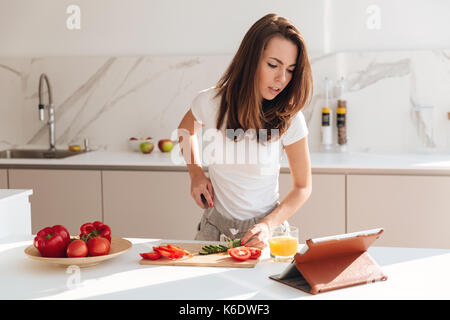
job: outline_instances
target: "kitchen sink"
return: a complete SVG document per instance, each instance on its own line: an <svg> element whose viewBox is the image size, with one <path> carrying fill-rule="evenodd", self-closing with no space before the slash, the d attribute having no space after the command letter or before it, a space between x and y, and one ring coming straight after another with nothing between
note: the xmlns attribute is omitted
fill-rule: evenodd
<svg viewBox="0 0 450 320"><path fill-rule="evenodd" d="M81 151L59 150L55 150L53 151L46 149L41 150L13 149L8 150L0 151L0 159L47 159L51 158L60 159L80 154L87 151Z"/></svg>

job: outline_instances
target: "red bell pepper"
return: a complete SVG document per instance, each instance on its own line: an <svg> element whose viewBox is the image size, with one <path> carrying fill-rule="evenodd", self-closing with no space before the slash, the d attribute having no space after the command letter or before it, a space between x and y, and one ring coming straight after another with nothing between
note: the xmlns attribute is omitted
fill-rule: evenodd
<svg viewBox="0 0 450 320"><path fill-rule="evenodd" d="M52 227L47 227L39 231L36 236L34 240L34 245L38 250L43 257L65 257L67 247L70 243L70 235L68 231L64 226L60 225L56 225Z"/></svg>
<svg viewBox="0 0 450 320"><path fill-rule="evenodd" d="M140 253L140 254L143 259L156 260L157 260L162 257L161 256L158 252L149 252L145 253Z"/></svg>
<svg viewBox="0 0 450 320"><path fill-rule="evenodd" d="M92 223L87 223L83 224L80 228L80 239L86 241L93 237L102 237L108 239L111 243L111 228L107 225L99 221L96 221Z"/></svg>

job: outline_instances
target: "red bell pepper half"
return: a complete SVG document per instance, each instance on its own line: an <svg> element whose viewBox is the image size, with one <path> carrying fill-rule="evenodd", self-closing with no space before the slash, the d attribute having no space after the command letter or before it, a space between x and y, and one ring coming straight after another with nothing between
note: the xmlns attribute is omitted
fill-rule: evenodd
<svg viewBox="0 0 450 320"><path fill-rule="evenodd" d="M65 257L67 247L70 243L70 235L68 231L64 226L60 225L56 225L52 227L47 227L39 231L36 236L34 240L34 245L43 257Z"/></svg>
<svg viewBox="0 0 450 320"><path fill-rule="evenodd" d="M111 228L107 225L99 221L96 221L92 223L87 223L83 224L80 228L80 239L81 239L87 242L90 238L97 237L102 237L108 239L111 243Z"/></svg>

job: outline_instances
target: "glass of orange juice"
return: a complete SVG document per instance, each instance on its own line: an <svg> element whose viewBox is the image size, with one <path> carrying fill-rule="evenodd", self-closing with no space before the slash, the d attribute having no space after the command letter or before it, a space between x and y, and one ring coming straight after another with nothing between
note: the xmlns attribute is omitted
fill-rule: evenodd
<svg viewBox="0 0 450 320"><path fill-rule="evenodd" d="M299 238L298 228L294 226L287 226L281 225L273 230L271 236L269 240L270 253L272 261L279 262L287 262L292 261L294 256L298 250L298 236Z"/></svg>

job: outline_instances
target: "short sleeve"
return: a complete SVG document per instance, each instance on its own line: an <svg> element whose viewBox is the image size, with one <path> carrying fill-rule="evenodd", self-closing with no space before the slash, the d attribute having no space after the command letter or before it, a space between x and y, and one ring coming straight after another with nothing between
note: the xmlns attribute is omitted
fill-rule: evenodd
<svg viewBox="0 0 450 320"><path fill-rule="evenodd" d="M214 121L217 110L217 99L213 99L214 92L213 88L209 88L199 92L193 100L190 105L190 109L196 120L204 125L210 126L214 126Z"/></svg>
<svg viewBox="0 0 450 320"><path fill-rule="evenodd" d="M308 130L305 119L303 114L300 110L291 122L290 126L281 138L282 145L285 146L289 145L302 139L307 136L309 131Z"/></svg>
<svg viewBox="0 0 450 320"><path fill-rule="evenodd" d="M205 118L202 106L201 99L201 94L198 94L193 100L190 107L191 111L198 122L203 123L205 122Z"/></svg>

